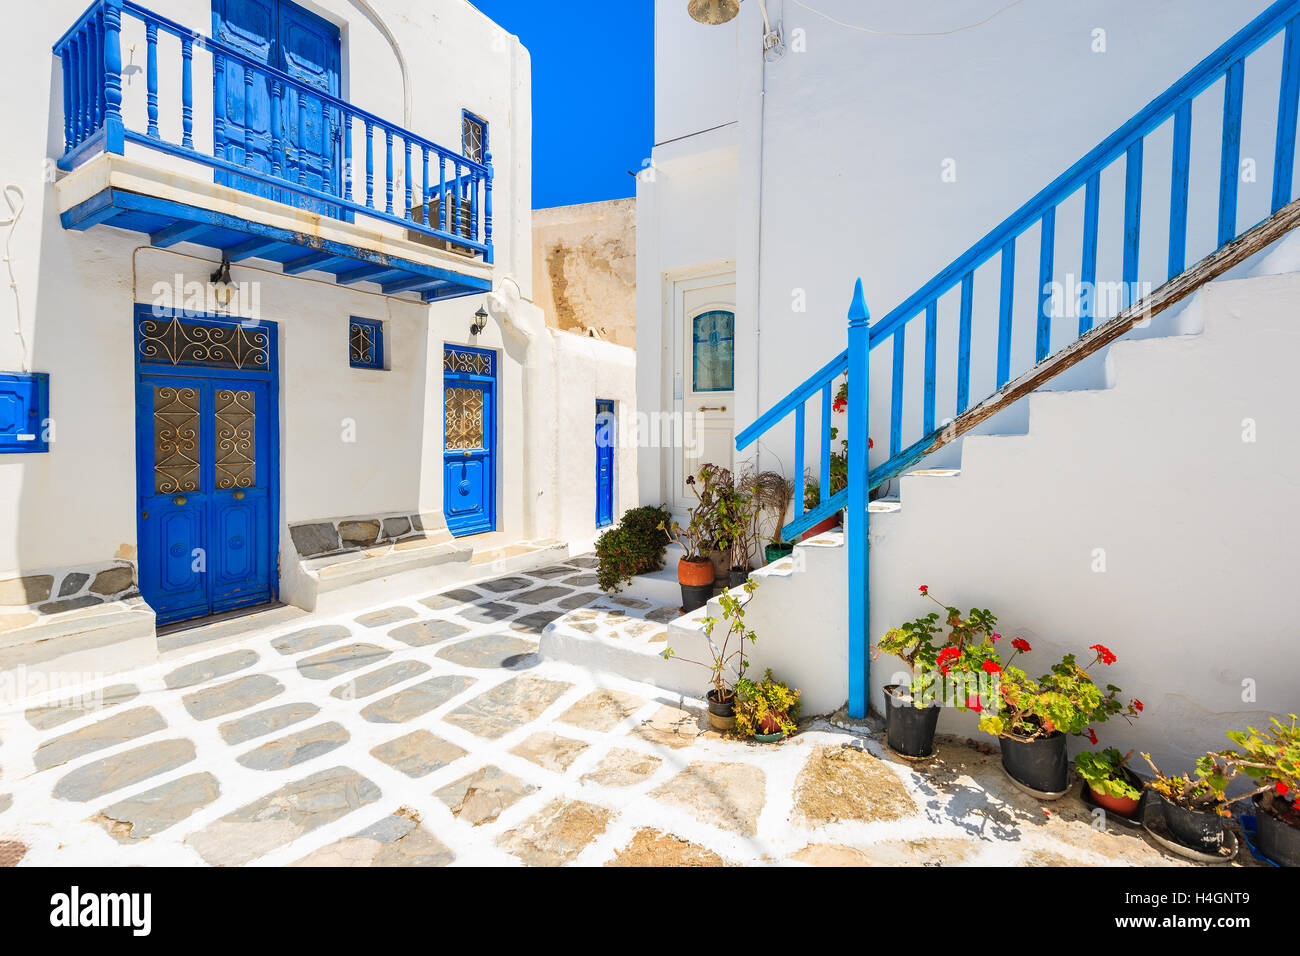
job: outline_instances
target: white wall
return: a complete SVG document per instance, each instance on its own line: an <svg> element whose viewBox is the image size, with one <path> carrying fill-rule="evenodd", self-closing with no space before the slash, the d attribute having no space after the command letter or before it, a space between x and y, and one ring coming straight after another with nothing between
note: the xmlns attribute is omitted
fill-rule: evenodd
<svg viewBox="0 0 1300 956"><path fill-rule="evenodd" d="M975 29L933 39L881 36L844 29L784 0L769 0L772 16L782 22L788 51L779 61L763 64L759 5L747 2L733 24L708 28L684 17L682 4L666 0L657 7L658 140L702 130L715 121L703 104L720 102L725 43L735 43L737 165L725 188L736 218L722 222L717 198L692 209L671 202L714 174L708 165L641 183L641 327L656 313L650 289L674 264L734 255L738 264L737 428L743 427L846 345L846 311L855 278L863 277L873 317L884 315L1268 5L1264 0L1227 4L1206 0L1101 0L1085 5L1029 0ZM1256 161L1255 182L1242 182L1240 224L1244 228L1266 215L1272 180L1273 131L1280 66L1280 37L1247 61L1243 157ZM998 0L958 0L940 5L899 5L876 0L827 0L814 6L843 21L885 32L936 32L976 22L1004 5ZM1213 248L1222 83L1200 96L1195 106L1189 263ZM1148 137L1145 154L1142 277L1158 284L1165 276L1171 132L1168 124ZM986 395L993 385L999 262L995 260L977 273L971 397ZM1013 375L1031 365L1040 237L1035 226L1018 243ZM1103 176L1100 277L1120 277L1123 162ZM957 301L951 293L940 305L938 421L954 414ZM1057 279L1080 269L1082 198L1076 195L1057 212ZM872 432L877 463L887 455L890 347L873 352ZM642 407L665 407L652 353L641 347ZM792 425L766 438L763 466L791 465ZM920 384L904 393L904 446L920 437ZM685 170L682 152L712 150L707 136L694 136L655 150ZM908 341L908 382L922 381L919 331ZM1054 340L1061 343L1078 320L1064 316L1054 324ZM701 58L694 51L706 42L720 55ZM942 179L947 159L955 163L956 181ZM1097 29L1105 30L1105 52L1094 52Z"/></svg>

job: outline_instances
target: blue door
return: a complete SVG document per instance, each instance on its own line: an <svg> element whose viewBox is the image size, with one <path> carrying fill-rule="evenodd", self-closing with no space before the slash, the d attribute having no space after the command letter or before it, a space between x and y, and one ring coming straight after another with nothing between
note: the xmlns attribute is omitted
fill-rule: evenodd
<svg viewBox="0 0 1300 956"><path fill-rule="evenodd" d="M275 444L276 399L273 374L198 364L235 357L244 330L232 323L170 319L139 320L136 415L137 446L139 589L163 624L264 603L277 597L276 553L278 546L273 529L277 475ZM274 334L262 326L258 331L264 343ZM186 368L187 353L196 364ZM270 349L262 353L268 367Z"/></svg>
<svg viewBox="0 0 1300 956"><path fill-rule="evenodd" d="M613 484L615 432L614 405L612 401L597 399L596 404L596 421L595 432L596 454L596 525L599 529L613 523Z"/></svg>
<svg viewBox="0 0 1300 956"><path fill-rule="evenodd" d="M447 346L444 351L444 491L443 511L449 531L457 537L495 531L495 491L496 379L497 357L494 351L462 346Z"/></svg>
<svg viewBox="0 0 1300 956"><path fill-rule="evenodd" d="M277 171L282 178L335 195L340 193L341 116L335 107L293 86L278 90L279 111L270 80L263 74L247 71L243 63L226 57L221 70L214 72L215 138L219 152L228 161L268 175ZM268 65L321 92L339 96L340 38L338 27L286 0L213 0L213 35L251 60ZM217 181L238 189L337 217L339 207L218 170Z"/></svg>

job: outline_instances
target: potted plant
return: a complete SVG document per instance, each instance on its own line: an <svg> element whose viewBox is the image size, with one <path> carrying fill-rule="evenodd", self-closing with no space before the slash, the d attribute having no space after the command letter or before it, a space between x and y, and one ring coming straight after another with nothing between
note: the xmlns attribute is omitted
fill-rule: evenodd
<svg viewBox="0 0 1300 956"><path fill-rule="evenodd" d="M1108 748L1100 752L1082 752L1075 757L1075 766L1088 788L1093 801L1106 810L1127 818L1133 818L1137 813L1141 800L1143 783L1126 764L1134 752L1123 754L1116 748Z"/></svg>
<svg viewBox="0 0 1300 956"><path fill-rule="evenodd" d="M618 526L603 533L596 543L598 585L605 591L618 591L636 575L656 572L662 568L664 551L670 539L662 527L672 517L664 507L643 506L626 511Z"/></svg>
<svg viewBox="0 0 1300 956"><path fill-rule="evenodd" d="M1193 772L1171 777L1162 774L1149 755L1143 752L1143 757L1154 773L1154 779L1147 785L1160 804L1165 825L1172 837L1179 843L1192 849L1208 853L1216 852L1222 847L1224 839L1224 817L1230 816L1230 801L1226 794L1229 781L1238 773L1235 768L1220 766L1213 754L1207 754L1198 759Z"/></svg>
<svg viewBox="0 0 1300 956"><path fill-rule="evenodd" d="M768 668L763 679L757 683L744 677L737 682L737 699L735 707L735 730L737 734L751 737L760 742L767 743L776 742L797 731L796 720L801 692L790 689L788 685L773 678L772 671Z"/></svg>
<svg viewBox="0 0 1300 956"><path fill-rule="evenodd" d="M999 738L1004 768L1012 779L1044 797L1062 795L1068 786L1067 735L1087 735L1094 745L1098 740L1091 726L1117 715L1133 720L1142 711L1140 702L1120 703L1118 686L1109 685L1103 690L1077 662L1074 655L1067 655L1046 674L1036 680L1010 664L1019 653L1030 651L1027 641L1013 641L1015 651L1000 674L996 710L985 713L980 722L980 729ZM1116 656L1100 643L1089 648L1097 655L1089 667L1114 664Z"/></svg>
<svg viewBox="0 0 1300 956"><path fill-rule="evenodd" d="M1227 736L1237 745L1236 749L1220 752L1216 757L1238 768L1257 785L1248 796L1254 800L1256 814L1258 850L1266 857L1282 866L1300 867L1300 808L1297 804L1297 795L1300 791L1300 729L1297 716L1292 713L1289 726L1276 718L1270 718L1271 727L1261 732L1249 727L1245 732L1228 732Z"/></svg>
<svg viewBox="0 0 1300 956"><path fill-rule="evenodd" d="M713 639L719 620L711 617L704 618L703 624L708 650L708 660L701 661L684 658L679 659L706 668L709 672L709 688L707 695L709 722L716 730L729 731L735 727L736 684L743 680L748 663L745 653L745 641L755 642L756 634L744 626L745 606L758 586L751 579L743 585L744 601L727 592L721 595L722 620L727 626L726 636L719 642ZM677 656L673 648L667 647L660 655L667 661ZM734 684L730 676L733 672L736 678Z"/></svg>
<svg viewBox="0 0 1300 956"><path fill-rule="evenodd" d="M811 527L801 535L801 540L808 540L818 535L835 529L840 526L843 512L839 510ZM822 503L820 485L818 480L809 475L805 478L804 495L804 506L805 512L810 512ZM837 492L834 482L834 475L832 474L831 496Z"/></svg>
<svg viewBox="0 0 1300 956"><path fill-rule="evenodd" d="M775 516L775 523L770 542L765 548L765 560L768 565L789 555L793 550L793 543L783 541L782 529L796 490L793 483L778 472L768 471L755 476L759 506Z"/></svg>
<svg viewBox="0 0 1300 956"><path fill-rule="evenodd" d="M716 539L715 528L717 500L717 489L715 485L718 469L706 463L697 476L687 477L687 483L696 499L696 504L689 513L687 526L683 528L676 520L658 525L683 551L677 567L679 584L681 588L683 613L688 613L704 606L712 595L715 576L714 564L708 553Z"/></svg>
<svg viewBox="0 0 1300 956"><path fill-rule="evenodd" d="M964 619L956 607L947 607L931 595L927 585L918 587L921 596L937 604L944 613L933 612L889 631L875 644L875 656L885 652L903 659L913 676L907 688L893 683L883 688L887 746L901 755L913 758L931 757L940 708L947 697L956 709L981 711L979 686L999 671L994 644L1001 637L995 633L996 619L987 609L972 609ZM942 635L942 626L948 627L948 635Z"/></svg>
<svg viewBox="0 0 1300 956"><path fill-rule="evenodd" d="M755 522L758 510L755 504L752 480L745 476L729 485L719 494L716 512L716 524L718 536L716 547L726 554L729 588L742 586L751 571L750 555L755 537Z"/></svg>

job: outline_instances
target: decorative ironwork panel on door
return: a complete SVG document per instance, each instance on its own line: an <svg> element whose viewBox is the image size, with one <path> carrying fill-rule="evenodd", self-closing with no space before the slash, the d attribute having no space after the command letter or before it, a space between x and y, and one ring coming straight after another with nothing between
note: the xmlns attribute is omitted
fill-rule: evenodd
<svg viewBox="0 0 1300 956"><path fill-rule="evenodd" d="M256 412L254 391L219 389L215 393L215 428L214 432L216 483L217 490L247 489L256 484Z"/></svg>
<svg viewBox="0 0 1300 956"><path fill-rule="evenodd" d="M472 375L493 376L493 356L482 352L473 352L449 348L444 351L444 371L450 373L463 373Z"/></svg>
<svg viewBox="0 0 1300 956"><path fill-rule="evenodd" d="M483 390L479 388L447 387L445 391L445 447L449 450L475 450L485 448L484 409Z"/></svg>
<svg viewBox="0 0 1300 956"><path fill-rule="evenodd" d="M143 362L175 366L188 366L243 370L268 370L270 361L269 336L265 328L249 324L229 325L186 320L176 317L158 318L146 316L137 321L137 346L139 358Z"/></svg>
<svg viewBox="0 0 1300 956"><path fill-rule="evenodd" d="M162 495L193 493L199 490L200 474L199 432L200 426L200 393L198 389L167 386L153 388L154 478L154 493Z"/></svg>

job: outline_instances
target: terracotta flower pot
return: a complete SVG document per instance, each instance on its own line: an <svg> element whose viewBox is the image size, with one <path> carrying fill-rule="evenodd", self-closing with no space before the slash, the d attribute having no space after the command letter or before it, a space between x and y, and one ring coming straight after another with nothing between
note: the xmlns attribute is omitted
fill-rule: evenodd
<svg viewBox="0 0 1300 956"><path fill-rule="evenodd" d="M686 614L706 605L713 592L715 570L712 560L708 558L689 560L681 558L678 565L678 576L682 597L682 609Z"/></svg>
<svg viewBox="0 0 1300 956"><path fill-rule="evenodd" d="M1089 792L1094 802L1106 810L1127 818L1132 818L1136 813L1140 804L1140 798L1128 798L1112 796L1101 793L1089 786Z"/></svg>
<svg viewBox="0 0 1300 956"><path fill-rule="evenodd" d="M836 514L809 528L801 537L801 541L806 541L823 533L838 529L840 525L840 515Z"/></svg>

